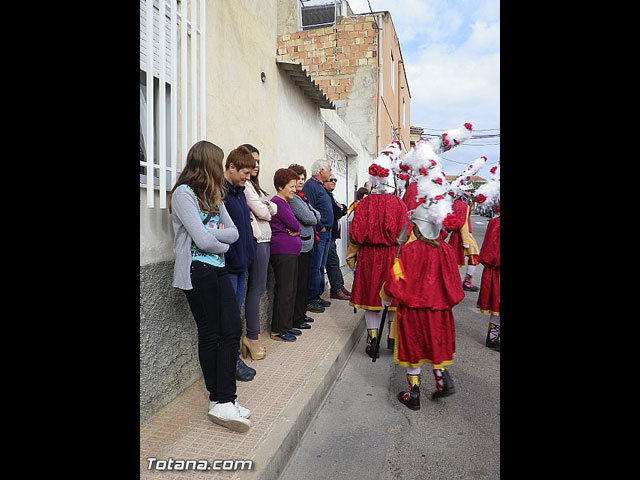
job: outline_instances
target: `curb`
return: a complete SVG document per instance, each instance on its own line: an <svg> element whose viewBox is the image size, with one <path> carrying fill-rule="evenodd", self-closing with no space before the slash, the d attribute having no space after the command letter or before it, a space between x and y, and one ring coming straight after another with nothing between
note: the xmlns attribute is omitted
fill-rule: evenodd
<svg viewBox="0 0 640 480"><path fill-rule="evenodd" d="M254 467L251 476L257 480L274 480L279 478L296 449L302 437L319 410L358 342L365 329L364 321L360 321L349 336L337 340L301 388L293 397L264 440L257 448L251 459ZM237 472L231 479L239 479L241 474ZM365 316L361 310L353 315Z"/></svg>

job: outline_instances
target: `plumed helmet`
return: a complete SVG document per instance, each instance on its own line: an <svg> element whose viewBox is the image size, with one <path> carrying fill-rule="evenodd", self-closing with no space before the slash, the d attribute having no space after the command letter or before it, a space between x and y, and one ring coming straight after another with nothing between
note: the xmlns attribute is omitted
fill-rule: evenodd
<svg viewBox="0 0 640 480"><path fill-rule="evenodd" d="M451 182L449 189L449 195L455 198L469 198L469 194L473 187L471 179L485 164L487 159L484 155L478 158L461 173L456 179Z"/></svg>
<svg viewBox="0 0 640 480"><path fill-rule="evenodd" d="M487 182L479 187L475 193L474 198L478 203L486 207L492 207L500 202L500 164L490 169L491 176Z"/></svg>
<svg viewBox="0 0 640 480"><path fill-rule="evenodd" d="M394 141L382 150L378 156L370 166L368 171L370 176L371 189L371 193L395 193L395 188L396 184L395 177L395 171L398 158L402 151L401 145L399 141Z"/></svg>

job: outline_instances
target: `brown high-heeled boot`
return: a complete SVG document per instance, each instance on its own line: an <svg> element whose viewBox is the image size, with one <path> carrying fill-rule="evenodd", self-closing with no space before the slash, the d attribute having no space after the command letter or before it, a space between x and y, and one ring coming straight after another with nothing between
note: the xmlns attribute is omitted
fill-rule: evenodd
<svg viewBox="0 0 640 480"><path fill-rule="evenodd" d="M266 355L266 349L260 345L260 339L255 340L249 339L244 335L242 338L242 345L241 350L242 356L246 359L248 354L251 356L252 360L257 360L264 359Z"/></svg>

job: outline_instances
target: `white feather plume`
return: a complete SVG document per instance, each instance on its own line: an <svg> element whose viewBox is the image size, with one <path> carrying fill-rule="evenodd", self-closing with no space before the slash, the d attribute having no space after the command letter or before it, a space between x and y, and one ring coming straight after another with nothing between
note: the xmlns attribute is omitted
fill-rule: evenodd
<svg viewBox="0 0 640 480"><path fill-rule="evenodd" d="M431 140L432 143L437 154L449 151L451 149L456 147L471 138L472 132L472 128L471 124L467 123L464 126L447 130L437 138Z"/></svg>
<svg viewBox="0 0 640 480"><path fill-rule="evenodd" d="M466 189L465 186L469 186L471 178L484 166L487 160L486 156L482 156L478 158L458 176L455 180L451 182L449 189L455 196L461 196Z"/></svg>
<svg viewBox="0 0 640 480"><path fill-rule="evenodd" d="M394 141L382 150L380 154L373 162L372 165L377 165L382 168L387 169L389 173L387 177L383 177L375 176L370 174L369 177L372 189L375 185L383 184L394 185L393 177L398 168L397 161L398 158L402 152L401 144L397 141Z"/></svg>
<svg viewBox="0 0 640 480"><path fill-rule="evenodd" d="M416 200L424 199L423 206L426 210L426 219L431 223L437 225L441 225L447 214L452 212L452 200L450 196L446 195L448 188L448 183L442 170L442 164L440 158L436 155L432 155L433 150L429 147L424 149L416 148L417 156L422 163L418 162L418 166L423 165L418 171L418 175L416 176L417 188Z"/></svg>
<svg viewBox="0 0 640 480"><path fill-rule="evenodd" d="M500 166L498 165L495 169L490 178L485 184L481 185L475 193L474 196L484 195L487 199L481 204L486 207L491 207L495 204L499 202L500 198Z"/></svg>

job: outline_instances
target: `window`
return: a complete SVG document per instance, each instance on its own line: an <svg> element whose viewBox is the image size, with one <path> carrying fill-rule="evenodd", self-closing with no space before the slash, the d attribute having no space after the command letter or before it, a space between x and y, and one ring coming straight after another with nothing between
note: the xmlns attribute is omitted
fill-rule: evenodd
<svg viewBox="0 0 640 480"><path fill-rule="evenodd" d="M341 0L299 0L300 4L301 23L303 31L315 28L320 28L337 24L335 19L339 16L345 16L346 10L346 4Z"/></svg>
<svg viewBox="0 0 640 480"><path fill-rule="evenodd" d="M325 152L326 158L330 160L332 168L332 172L337 172L341 175L346 175L347 167L347 156L337 145L327 138L325 136Z"/></svg>
<svg viewBox="0 0 640 480"><path fill-rule="evenodd" d="M147 176L148 170L146 165L147 159L148 114L147 99L147 77L146 72L140 70L140 180L140 185L147 185ZM154 188L160 188L159 156L160 148L159 142L160 136L158 127L161 115L159 111L160 105L160 82L157 77L153 77L153 113L152 138L154 148L150 148L153 154L153 164L158 166L153 168ZM172 99L171 84L164 82L165 90L165 112L164 116L165 126L165 133L162 135L165 140L165 147L164 152L170 152L172 135L171 114ZM165 175L171 174L171 167L170 162L166 162L165 169ZM167 181L166 186L166 190L171 190L172 186Z"/></svg>
<svg viewBox="0 0 640 480"><path fill-rule="evenodd" d="M395 92L395 83L394 64L394 58L392 50L391 53L391 64L390 68L391 82L391 87L393 92Z"/></svg>
<svg viewBox="0 0 640 480"><path fill-rule="evenodd" d="M346 153L338 146L327 137L325 137L325 156L331 162L332 174L337 179L337 183L333 192L334 197L337 202L348 206L348 192L350 187L348 183L349 176L348 173L348 158ZM339 260L339 265L342 266L346 264L346 253L348 246L348 234L341 233L340 238L336 240L336 250ZM338 220L339 232L348 232L348 218L344 216Z"/></svg>
<svg viewBox="0 0 640 480"><path fill-rule="evenodd" d="M155 190L159 190L159 208L166 208L167 191L171 190L181 170L182 164L191 145L205 137L206 128L205 23L205 0L140 0L140 158L139 162L140 186L147 190L147 206L153 209L155 202Z"/></svg>
<svg viewBox="0 0 640 480"><path fill-rule="evenodd" d="M405 99L406 98L402 97L402 109L401 124L401 128L404 128L405 126L405 114L406 112Z"/></svg>

